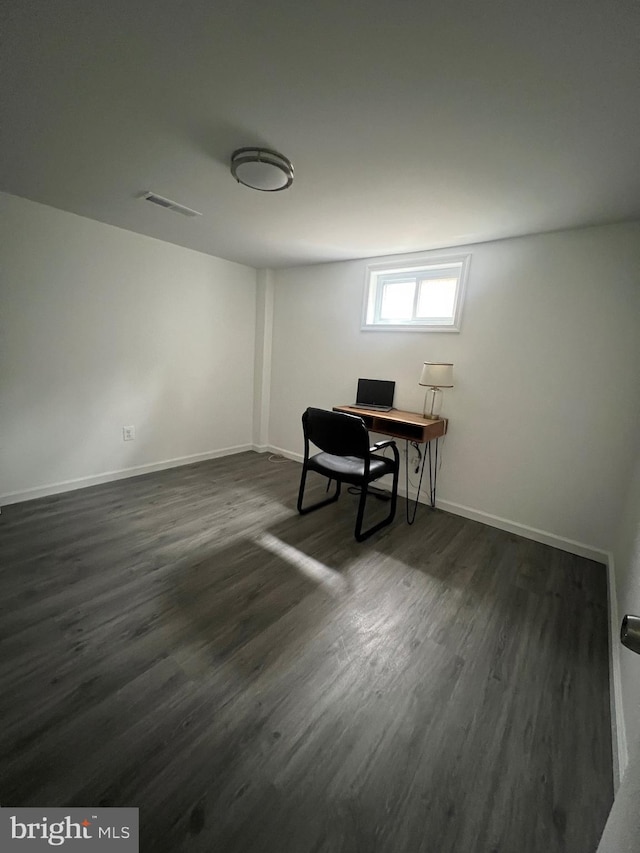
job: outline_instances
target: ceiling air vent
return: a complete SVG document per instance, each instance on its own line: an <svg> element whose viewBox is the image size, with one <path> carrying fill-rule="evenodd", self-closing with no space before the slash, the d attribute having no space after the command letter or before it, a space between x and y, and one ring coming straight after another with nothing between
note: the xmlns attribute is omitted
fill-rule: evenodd
<svg viewBox="0 0 640 853"><path fill-rule="evenodd" d="M159 195L150 191L146 191L141 194L141 198L161 207L165 208L189 217L201 216L202 214L199 212L182 205L174 201Z"/></svg>

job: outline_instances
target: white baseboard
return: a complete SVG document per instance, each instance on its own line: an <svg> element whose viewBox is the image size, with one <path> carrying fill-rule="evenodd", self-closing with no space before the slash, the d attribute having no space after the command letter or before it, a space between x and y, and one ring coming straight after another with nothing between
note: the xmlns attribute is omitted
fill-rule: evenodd
<svg viewBox="0 0 640 853"><path fill-rule="evenodd" d="M628 749L622 701L622 683L620 663L620 621L617 603L617 599L614 556L610 553L607 570L609 609L610 643L610 696L614 776L614 789L617 790L628 764Z"/></svg>
<svg viewBox="0 0 640 853"><path fill-rule="evenodd" d="M605 551L592 546L497 516L444 500L437 500L437 507L454 514L460 515L524 537L601 563L608 564L609 554Z"/></svg>
<svg viewBox="0 0 640 853"><path fill-rule="evenodd" d="M275 454L279 455L296 462L302 463L304 459L304 455L300 453L294 453L290 451L280 448L273 446L267 446L266 451Z"/></svg>
<svg viewBox="0 0 640 853"><path fill-rule="evenodd" d="M79 489L166 469L222 457L252 450L254 446L247 444L170 459L84 477L53 483L16 492L0 495L0 505L4 506L35 499L73 490Z"/></svg>

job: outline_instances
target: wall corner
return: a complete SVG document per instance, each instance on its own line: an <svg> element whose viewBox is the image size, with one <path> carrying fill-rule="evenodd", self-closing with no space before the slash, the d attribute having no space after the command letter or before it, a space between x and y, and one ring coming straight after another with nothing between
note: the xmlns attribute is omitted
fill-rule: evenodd
<svg viewBox="0 0 640 853"><path fill-rule="evenodd" d="M255 340L254 375L253 441L254 446L264 447L268 445L270 404L274 294L275 290L273 269L257 269L256 286L256 317Z"/></svg>

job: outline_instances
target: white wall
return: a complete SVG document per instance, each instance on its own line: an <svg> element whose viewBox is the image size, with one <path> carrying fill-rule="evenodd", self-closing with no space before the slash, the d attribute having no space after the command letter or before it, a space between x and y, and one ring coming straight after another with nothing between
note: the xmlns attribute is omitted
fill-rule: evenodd
<svg viewBox="0 0 640 853"><path fill-rule="evenodd" d="M395 407L421 412L424 392L417 384L423 360L454 362L456 387L445 393L443 413L451 418L437 490L442 506L469 514L482 513L540 538L577 551L609 551L629 476L629 460L637 441L637 415L640 402L638 324L640 317L640 222L548 234L471 246L472 258L461 334L359 331L366 260L281 270L276 275L270 430L270 445L293 454L302 452L300 414L309 405L325 407L354 401L358 376L397 380ZM427 254L439 256L461 252L455 248Z"/></svg>
<svg viewBox="0 0 640 853"><path fill-rule="evenodd" d="M4 503L68 487L59 484L112 472L251 446L252 438L256 274L255 270L14 197L0 194L0 238L1 242L0 313L2 444L0 492ZM136 440L123 443L121 427L132 424L136 426Z"/></svg>

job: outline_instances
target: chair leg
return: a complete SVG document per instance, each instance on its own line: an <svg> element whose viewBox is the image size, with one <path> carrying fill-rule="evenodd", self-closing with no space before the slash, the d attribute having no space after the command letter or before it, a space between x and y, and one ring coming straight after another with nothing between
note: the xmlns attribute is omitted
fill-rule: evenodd
<svg viewBox="0 0 640 853"><path fill-rule="evenodd" d="M355 537L358 542L363 541L382 528L390 524L395 517L397 501L397 492L399 471L396 466L393 478L391 501L389 515L363 533L362 531L368 487L366 484L362 486L357 515L355 530Z"/></svg>
<svg viewBox="0 0 640 853"><path fill-rule="evenodd" d="M336 487L335 491L331 497L320 501L305 508L302 507L307 474L307 468L303 467L300 484L297 506L298 514L306 514L336 501L340 498L342 484L340 480L336 480Z"/></svg>

